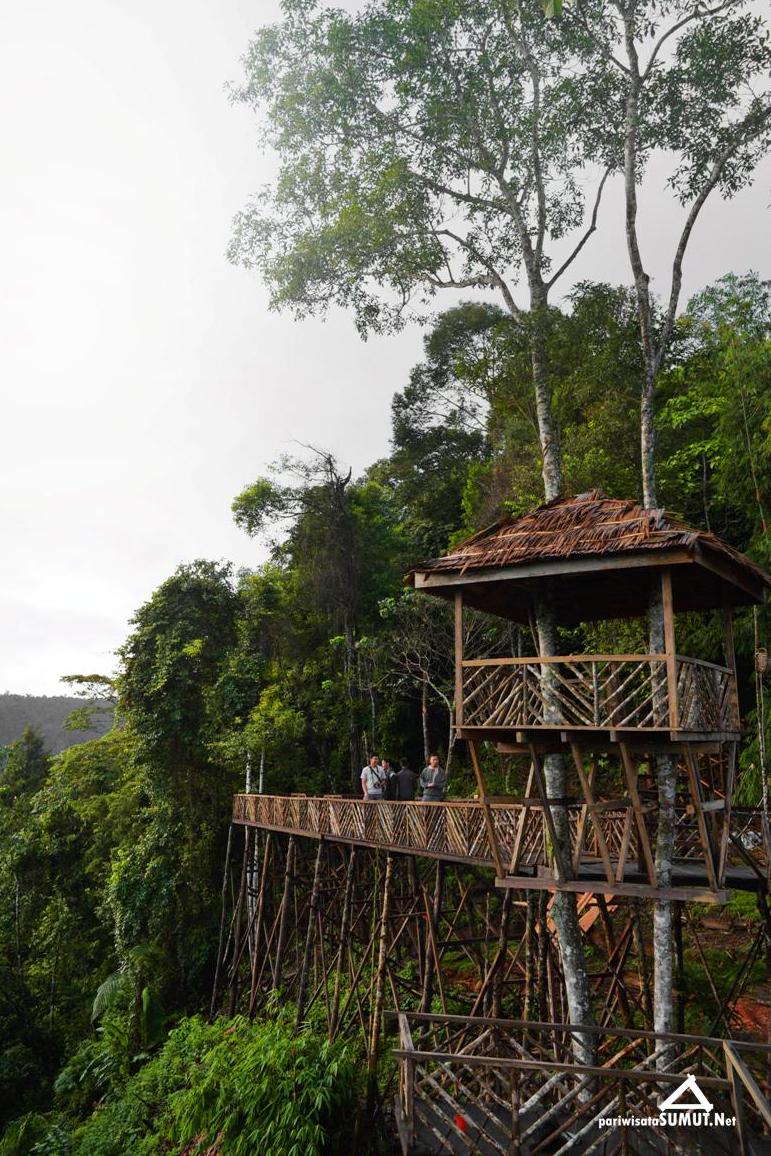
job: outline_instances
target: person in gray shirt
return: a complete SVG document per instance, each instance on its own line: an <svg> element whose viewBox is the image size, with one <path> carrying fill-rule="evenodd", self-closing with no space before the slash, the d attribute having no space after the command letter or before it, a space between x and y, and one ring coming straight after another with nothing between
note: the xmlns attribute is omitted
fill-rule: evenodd
<svg viewBox="0 0 771 1156"><path fill-rule="evenodd" d="M447 781L446 771L441 767L438 755L432 754L427 765L421 773L420 778L420 783L422 790L422 802L436 802L444 800Z"/></svg>

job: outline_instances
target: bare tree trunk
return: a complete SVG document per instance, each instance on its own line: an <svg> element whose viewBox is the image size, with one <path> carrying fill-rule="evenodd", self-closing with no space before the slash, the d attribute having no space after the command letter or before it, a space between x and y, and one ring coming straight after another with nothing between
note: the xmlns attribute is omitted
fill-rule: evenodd
<svg viewBox="0 0 771 1156"><path fill-rule="evenodd" d="M671 901L658 899L654 903L653 920L654 1030L658 1032L672 1032L674 1028L673 973L673 913ZM656 883L658 888L671 887L675 831L675 807L677 764L671 755L660 755L655 759L658 793L658 822L655 852ZM660 583L654 579L649 606L649 649L651 653L662 653L664 646L664 622ZM662 1056L657 1065L665 1066L668 1057Z"/></svg>
<svg viewBox="0 0 771 1156"><path fill-rule="evenodd" d="M591 1000L591 993L584 952L583 939L577 912L575 893L556 891L552 907L552 914L559 942L570 1019L571 1023L592 1025L595 1021ZM540 655L551 656L557 653L556 625L552 601L548 587L536 604L536 620ZM547 754L544 759L544 776L547 798L563 798L566 794L566 764L563 755ZM541 667L541 680L544 698L544 723L557 726L561 721L553 690L554 674L550 663ZM562 858L569 862L571 858L569 819L565 808L557 806L552 811L556 836L564 853ZM578 1063L592 1064L594 1055L593 1038L588 1035L573 1037L573 1049Z"/></svg>
<svg viewBox="0 0 771 1156"><path fill-rule="evenodd" d="M643 502L646 509L655 509L657 503L655 457L654 390L662 350L655 350L648 275L645 270L637 238L637 181L639 108L642 82L635 42L634 14L631 6L625 16L625 45L629 67L625 119L624 169L627 247L636 290L641 339L645 363L645 376L641 392L641 462ZM653 915L654 1031L672 1031L673 1019L672 981L673 977L672 908L667 900L655 900ZM676 783L676 764L670 756L659 756L656 760L659 811L655 857L657 887L670 887L674 842L674 807ZM664 624L660 590L655 583L649 607L649 652L661 653L664 647Z"/></svg>
<svg viewBox="0 0 771 1156"><path fill-rule="evenodd" d="M421 691L421 713L423 744L424 765L428 764L431 751L430 746L428 700L428 678L424 674Z"/></svg>
<svg viewBox="0 0 771 1156"><path fill-rule="evenodd" d="M654 402L655 370L649 365L647 369L641 395L641 463L643 503L646 509L656 509L655 442Z"/></svg>
<svg viewBox="0 0 771 1156"><path fill-rule="evenodd" d="M355 658L355 646L353 630L347 615L344 626L345 648L346 683L348 706L349 754L352 792L356 794L360 792L360 769L362 761L360 757L356 719L354 684Z"/></svg>
<svg viewBox="0 0 771 1156"><path fill-rule="evenodd" d="M562 486L560 445L552 410L552 394L549 376L546 343L547 317L547 300L545 290L539 286L531 291L531 361L535 395L537 420L542 459L542 472L545 497L548 502L560 496Z"/></svg>

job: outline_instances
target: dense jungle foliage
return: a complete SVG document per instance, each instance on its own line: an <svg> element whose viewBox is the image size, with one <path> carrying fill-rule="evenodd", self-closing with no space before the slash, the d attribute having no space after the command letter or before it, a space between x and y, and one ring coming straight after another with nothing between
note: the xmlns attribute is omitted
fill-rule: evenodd
<svg viewBox="0 0 771 1156"><path fill-rule="evenodd" d="M451 758L451 792L458 796L472 789L461 753L448 751L452 702L448 612L406 592L401 579L410 566L507 511L536 506L542 492L526 330L494 306L465 303L437 317L425 340L425 357L394 398L391 446L356 479L321 447L251 482L234 501L233 515L268 560L243 573L211 560L182 564L138 610L120 656L115 727L52 758L31 730L3 750L0 763L0 1052L0 1154L189 1152L217 1143L227 1152L331 1152L357 1092L354 1059L345 1048L329 1048L310 1033L295 1037L280 1019L270 1024L204 1023L217 943L220 883L232 793L262 773L265 791L347 791L368 749L418 762L429 747ZM667 508L771 565L771 286L752 274L726 277L694 298L680 317L657 397L661 495ZM564 457L565 493L601 486L609 495L638 497L640 342L635 300L626 288L581 284L563 309L550 311L548 350ZM745 613L738 624L742 707L751 734L755 723L752 671L753 615ZM692 616L682 627L683 650L711 660L719 656L719 632L709 617ZM755 802L758 792L757 742L749 740L742 756L744 797ZM477 623L480 646L516 645L499 625ZM603 627L603 646L623 641L627 625ZM588 627L570 645L591 647L599 628ZM285 1096L281 1090L290 1066L299 1075Z"/></svg>

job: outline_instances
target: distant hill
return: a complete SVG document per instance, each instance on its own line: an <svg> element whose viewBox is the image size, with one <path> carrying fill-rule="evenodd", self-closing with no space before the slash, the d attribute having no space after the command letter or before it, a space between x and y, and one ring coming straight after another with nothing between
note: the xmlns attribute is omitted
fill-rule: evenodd
<svg viewBox="0 0 771 1156"><path fill-rule="evenodd" d="M38 696L0 693L0 746L10 744L18 739L26 726L30 726L44 737L46 748L50 753L56 754L71 746L99 736L107 731L112 723L109 713L95 710L93 718L93 730L68 731L63 728L64 719L74 710L83 707L84 699L67 696Z"/></svg>

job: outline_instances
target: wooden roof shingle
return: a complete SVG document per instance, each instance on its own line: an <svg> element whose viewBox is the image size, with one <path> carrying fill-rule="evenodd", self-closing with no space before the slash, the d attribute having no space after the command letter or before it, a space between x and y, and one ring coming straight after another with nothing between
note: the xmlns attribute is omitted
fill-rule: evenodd
<svg viewBox="0 0 771 1156"><path fill-rule="evenodd" d="M632 500L608 498L598 489L574 496L557 499L519 517L507 516L456 545L446 555L420 563L408 575L406 581L441 595L441 586L451 583L455 589L476 582L495 583L497 570L511 592L511 584L548 573L557 578L575 576L579 570L585 580L594 570L603 572L602 598L607 601L608 571L625 570L627 587L631 565L641 569L677 562L692 562L711 570L709 581L697 579L693 588L692 607L681 575L680 609L703 608L710 604L720 605L759 601L771 583L771 576L744 555L711 533L689 527L663 509L646 509ZM505 614L497 606L502 597L489 590L478 606ZM643 574L638 575L639 597L628 590L627 604L638 603L642 596ZM522 617L513 603L511 617ZM626 611L610 609L612 615ZM497 605L485 605L493 599Z"/></svg>

